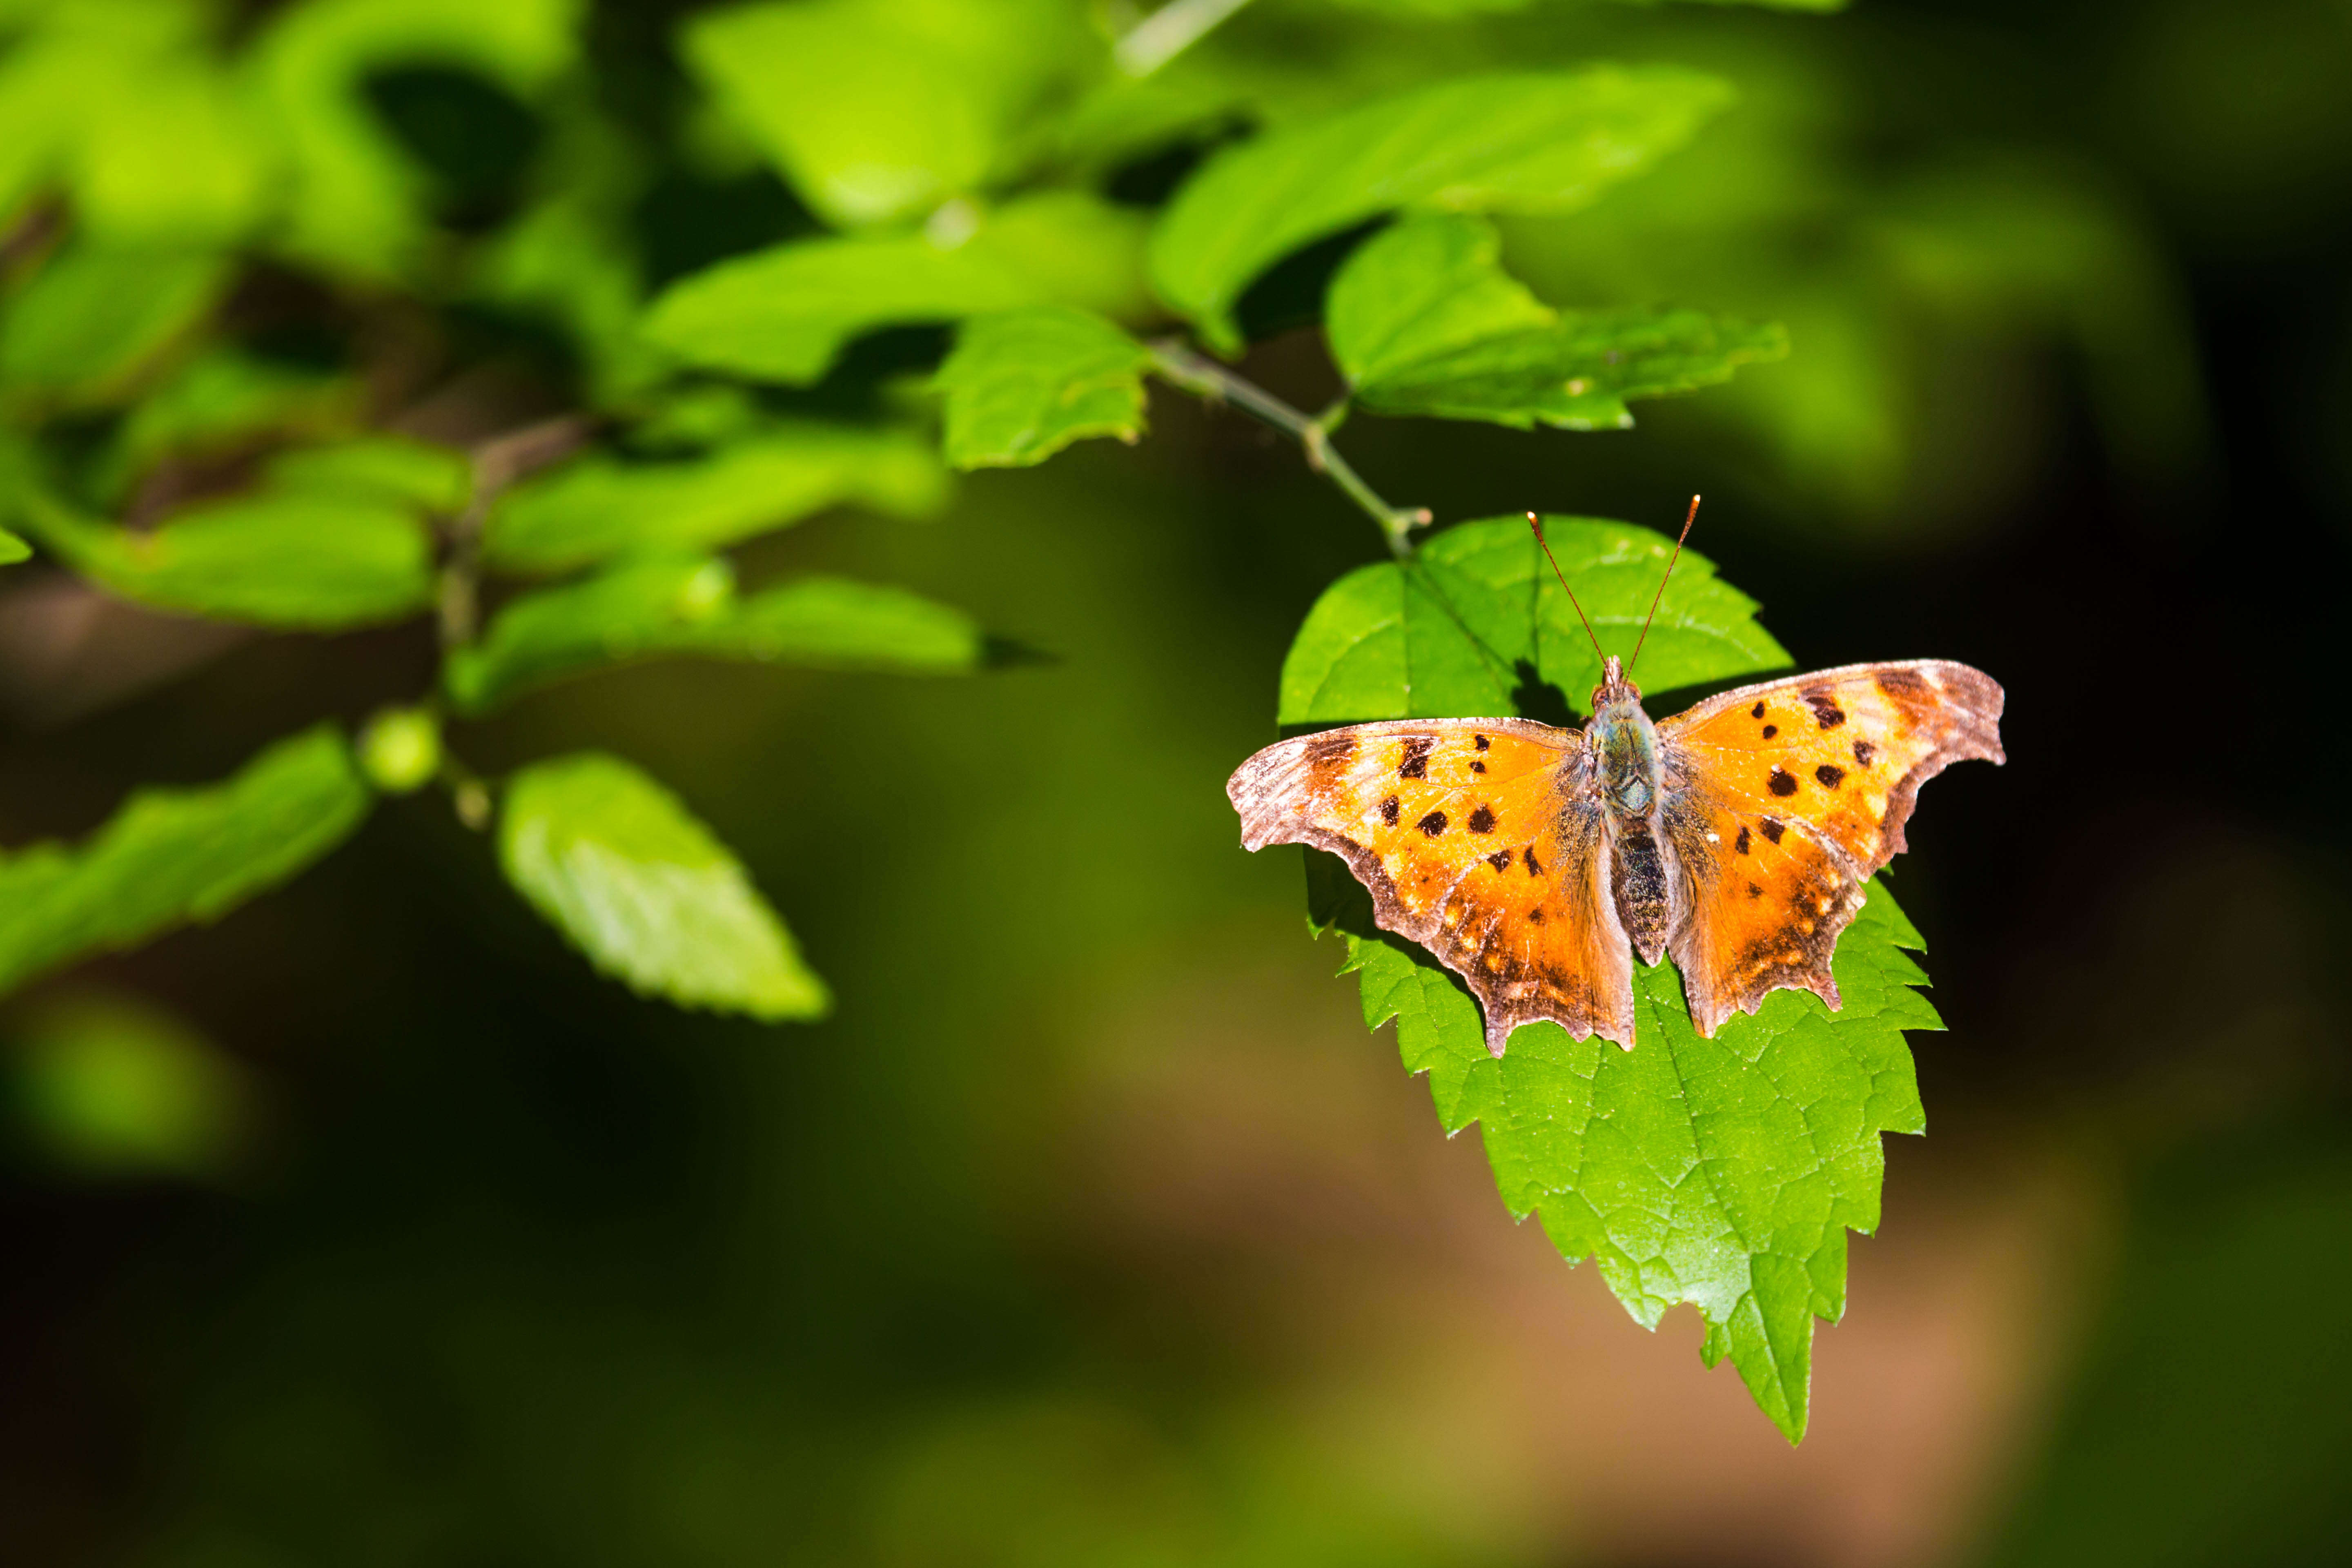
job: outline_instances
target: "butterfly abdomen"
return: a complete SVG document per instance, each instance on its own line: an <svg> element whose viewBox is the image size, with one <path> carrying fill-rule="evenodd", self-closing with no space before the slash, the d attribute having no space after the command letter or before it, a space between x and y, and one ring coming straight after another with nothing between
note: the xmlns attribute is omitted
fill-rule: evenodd
<svg viewBox="0 0 2352 1568"><path fill-rule="evenodd" d="M1668 865L1654 827L1664 782L1662 754L1655 730L1636 697L1601 703L1587 733L1595 761L1594 781L1609 820L1611 895L1626 935L1645 963L1657 963L1668 940L1672 922Z"/></svg>

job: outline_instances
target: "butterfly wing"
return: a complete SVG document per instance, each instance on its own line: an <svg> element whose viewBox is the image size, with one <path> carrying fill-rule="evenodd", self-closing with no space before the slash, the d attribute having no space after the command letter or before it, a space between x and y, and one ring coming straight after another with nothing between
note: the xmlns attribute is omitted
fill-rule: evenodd
<svg viewBox="0 0 2352 1568"><path fill-rule="evenodd" d="M1727 691L1657 725L1667 778L1661 821L1687 880L1688 910L1670 942L1695 1024L1705 1037L1735 1009L1752 1013L1774 988L1803 987L1840 1005L1830 966L1836 939L1864 901L1864 881L1905 846L1904 828L1922 784L1953 762L1972 758L2003 762L1998 725L2005 700L2000 687L1974 668L1948 661L1923 660L1845 667Z"/></svg>
<svg viewBox="0 0 2352 1568"><path fill-rule="evenodd" d="M1464 979L1484 1010L1488 1047L1498 1058L1517 1025L1549 1017L1580 1039L1597 1032L1630 1048L1634 1037L1629 946L1609 894L1608 849L1580 735L1527 720L1420 720L1363 724L1285 741L1258 752L1238 769L1227 785L1249 849L1296 841L1339 854L1371 894L1379 925L1419 943Z"/></svg>

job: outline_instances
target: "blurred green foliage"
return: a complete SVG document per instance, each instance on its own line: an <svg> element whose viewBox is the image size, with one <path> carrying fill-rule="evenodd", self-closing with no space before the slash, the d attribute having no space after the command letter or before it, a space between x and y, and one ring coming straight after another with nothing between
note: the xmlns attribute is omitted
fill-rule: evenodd
<svg viewBox="0 0 2352 1568"><path fill-rule="evenodd" d="M1969 21L1477 0L1273 0L1130 16L1057 0L795 0L729 8L504 0L0 0L0 517L45 556L8 578L269 633L389 626L335 642L275 639L299 710L217 672L112 775L224 782L132 797L101 825L94 780L0 857L12 980L222 914L377 821L301 889L153 961L277 976L271 1005L340 1044L357 1088L309 1081L325 1132L234 1299L143 1364L163 1405L153 1489L109 1530L150 1563L445 1561L1503 1562L1558 1556L1304 1423L1214 1354L1170 1350L1152 1310L1036 1280L1022 1170L1071 1106L1064 1053L1111 983L1251 903L1214 781L1266 732L1263 693L1315 592L1411 595L1372 531L1323 526L1331 496L1154 407L1162 456L1076 452L1049 474L950 479L1145 428L1145 382L1195 391L1159 346L1189 328L1306 409L1385 492L1415 482L1445 521L1546 500L1635 513L1612 458L1475 424L1613 427L1632 398L1716 386L1643 422L1646 461L1726 477L1803 560L1944 559L1994 534L2036 483L2074 389L2115 470L2175 517L2206 491L2211 429L2179 284L2150 212L2241 259L2321 233L2352 184L2340 16L2294 1L2082 12L2084 37L2021 69ZM2336 1225L2330 1163L2249 1181L2234 1157L2192 1188L2136 1187L2112 1332L1996 1560L2055 1560L2124 1538L2170 1562L2326 1559L2332 1372L2255 1335L2223 1281ZM7 1069L29 1145L53 1168L216 1176L250 1133L245 1070L187 1026L129 1002L104 1016L25 1012ZM779 1041L629 1012L619 990L574 990L530 909L604 972L649 994L765 1017L842 1015ZM994 626L1058 649L1054 684L808 685L741 665L966 675L1003 665ZM2064 78L2117 129L2103 158L2022 110L2039 68ZM1870 1177L1816 1239L1823 1256L1875 1210L1875 1131L1843 1149ZM1526 634L1551 687L1581 690L1582 643L1549 623ZM1732 589L1687 562L1675 591L1737 598L1745 669L1780 656ZM1903 1016L1927 1022L1894 917L1871 955ZM2199 1417L2236 1399L2259 1415L2217 1467ZM1393 994L1461 995L1387 947ZM393 704L354 744L308 723ZM1479 539L1476 524L1430 535L1428 571ZM1515 1212L1573 1195L1542 1181L1511 1189ZM525 902L498 907L483 879L494 858ZM1402 1040L1416 1066L1449 1060L1436 1033ZM1809 652L1819 629L1782 610L1775 630ZM1355 674L1387 656L1341 627ZM446 830L452 803L499 852ZM1474 421L1442 441L1402 416ZM1802 1392L1768 1365L1785 1421Z"/></svg>
<svg viewBox="0 0 2352 1568"><path fill-rule="evenodd" d="M10 1038L13 1121L44 1163L66 1173L116 1179L179 1178L210 1182L231 1176L247 1161L257 1119L258 1092L247 1068L173 1016L127 995L88 992L55 996L20 1021Z"/></svg>

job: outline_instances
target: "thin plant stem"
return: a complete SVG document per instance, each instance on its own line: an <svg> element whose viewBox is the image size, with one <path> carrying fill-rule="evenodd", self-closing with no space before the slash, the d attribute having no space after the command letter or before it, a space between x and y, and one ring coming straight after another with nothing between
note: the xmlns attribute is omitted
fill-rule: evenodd
<svg viewBox="0 0 2352 1568"><path fill-rule="evenodd" d="M510 431L479 443L470 452L474 480L467 507L450 521L438 600L438 620L443 647L454 647L471 642L478 628L481 532L489 510L501 493L520 479L564 457L584 444L593 431L593 422L583 416L564 416Z"/></svg>
<svg viewBox="0 0 2352 1568"><path fill-rule="evenodd" d="M1411 530L1429 524L1433 515L1427 508L1401 508L1391 505L1369 486L1330 443L1328 432L1345 408L1343 404L1313 417L1223 366L1171 339L1150 344L1155 370L1171 384L1211 400L1231 404L1298 440L1311 469L1327 477L1376 522L1391 553L1401 561L1412 559Z"/></svg>

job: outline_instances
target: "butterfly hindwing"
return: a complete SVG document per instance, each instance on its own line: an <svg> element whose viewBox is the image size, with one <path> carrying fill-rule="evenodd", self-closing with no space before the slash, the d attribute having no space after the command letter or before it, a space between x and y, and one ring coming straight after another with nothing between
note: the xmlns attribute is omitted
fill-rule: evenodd
<svg viewBox="0 0 2352 1568"><path fill-rule="evenodd" d="M1517 1024L1550 1017L1581 1038L1596 1031L1630 1047L1633 1037L1629 947L1608 893L1608 856L1599 807L1582 787L1590 764L1579 734L1522 719L1407 721L1358 725L1281 742L1251 757L1228 783L1248 848L1297 841L1339 854L1370 892L1379 925L1419 943L1462 977L1482 1005L1489 1049L1498 1056Z"/></svg>
<svg viewBox="0 0 2352 1568"><path fill-rule="evenodd" d="M1903 829L1922 784L1953 762L1975 757L2000 763L2001 688L1979 672L1948 661L1923 660L1836 668L1723 693L1657 725L1666 773L1662 822L1685 877L1688 902L1671 945L1695 1024L1706 1036L1734 1010L1753 1012L1769 991L1785 985L1812 990L1834 1007L1840 1003L1830 965L1837 937L1862 906L1867 879L1905 846Z"/></svg>

